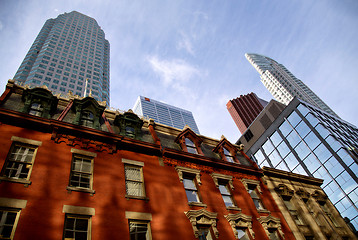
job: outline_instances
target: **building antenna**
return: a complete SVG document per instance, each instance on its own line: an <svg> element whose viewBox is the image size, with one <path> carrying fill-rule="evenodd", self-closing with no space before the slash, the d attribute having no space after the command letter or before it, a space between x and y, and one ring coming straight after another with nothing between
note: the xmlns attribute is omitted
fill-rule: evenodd
<svg viewBox="0 0 358 240"><path fill-rule="evenodd" d="M86 97L87 93L88 79L89 78L86 78L85 89L84 93L84 97Z"/></svg>

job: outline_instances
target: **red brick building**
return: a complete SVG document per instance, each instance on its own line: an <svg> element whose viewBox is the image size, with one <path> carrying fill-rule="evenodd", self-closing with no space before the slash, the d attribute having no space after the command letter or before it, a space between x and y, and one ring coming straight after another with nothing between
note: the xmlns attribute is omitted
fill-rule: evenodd
<svg viewBox="0 0 358 240"><path fill-rule="evenodd" d="M263 109L267 104L267 102L257 97L256 93L250 93L246 95L240 95L240 97L231 100L230 99L226 105L229 112L240 131L242 135L250 125Z"/></svg>
<svg viewBox="0 0 358 240"><path fill-rule="evenodd" d="M181 130L158 124L150 120L141 119L130 111L122 113L105 109L104 104L98 102L91 97L82 98L68 94L68 98L57 98L44 88L26 89L9 81L0 101L0 171L0 236L5 239L23 240L28 239L153 239L159 240L176 239L295 239L266 185L262 180L263 172L243 153L242 149L224 138L217 140L195 134L189 127Z"/></svg>

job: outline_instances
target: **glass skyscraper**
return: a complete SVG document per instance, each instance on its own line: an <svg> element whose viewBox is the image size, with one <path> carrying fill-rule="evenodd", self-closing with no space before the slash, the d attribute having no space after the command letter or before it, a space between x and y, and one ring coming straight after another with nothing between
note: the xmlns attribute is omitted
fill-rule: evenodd
<svg viewBox="0 0 358 240"><path fill-rule="evenodd" d="M188 125L195 133L200 134L192 113L189 111L173 106L151 99L147 98L148 97L139 96L133 108L133 112L146 118L152 118L155 122L181 129L183 129L185 125Z"/></svg>
<svg viewBox="0 0 358 240"><path fill-rule="evenodd" d="M60 15L56 18L47 20L41 30L24 59L13 79L19 84L28 85L31 87L45 85L50 90L55 93L66 94L70 91L79 96L84 96L86 83L86 79L88 79L86 95L91 91L94 98L99 101L106 101L109 106L109 72L110 48L109 43L105 38L105 34L94 19L78 12L74 11Z"/></svg>
<svg viewBox="0 0 358 240"><path fill-rule="evenodd" d="M250 63L251 63L261 76L261 81L277 101L282 103L286 105L295 97L297 97L308 103L321 109L330 114L334 115L338 117L338 115L327 105L309 88L299 79L294 76L286 67L272 59L262 55L256 54L247 54L246 52L245 56Z"/></svg>
<svg viewBox="0 0 358 240"><path fill-rule="evenodd" d="M254 159L260 167L266 166L324 179L322 187L326 193L343 217L347 217L357 230L358 228L358 144L358 128L353 125L325 112L318 108L296 98L294 98L290 103L250 148L246 153Z"/></svg>

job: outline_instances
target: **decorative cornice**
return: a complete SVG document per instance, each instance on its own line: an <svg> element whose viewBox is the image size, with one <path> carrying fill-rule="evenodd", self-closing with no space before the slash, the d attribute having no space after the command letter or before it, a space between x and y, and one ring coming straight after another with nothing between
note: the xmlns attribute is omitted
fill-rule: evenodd
<svg viewBox="0 0 358 240"><path fill-rule="evenodd" d="M191 222L195 237L197 238L199 237L199 233L197 225L210 225L215 236L217 238L219 237L219 233L216 227L217 221L217 213L213 213L208 211L204 209L199 209L201 210L190 210L186 212L184 212L190 221Z"/></svg>
<svg viewBox="0 0 358 240"><path fill-rule="evenodd" d="M242 165L238 163L233 163L215 159L208 157L196 154L192 154L177 150L173 149L165 148L163 150L163 156L172 159L176 159L181 161L197 163L200 164L216 168L226 169L227 170L249 174L250 174L261 177L263 174L262 170L253 167Z"/></svg>
<svg viewBox="0 0 358 240"><path fill-rule="evenodd" d="M252 237L253 238L255 238L255 234L252 228L252 217L244 214L242 213L238 213L234 214L229 214L224 216L228 221L230 225L231 226L235 236L237 236L238 232L237 233L236 227L244 228L248 228L247 229Z"/></svg>
<svg viewBox="0 0 358 240"><path fill-rule="evenodd" d="M321 179L310 177L294 173L276 169L267 167L262 167L264 175L271 177L275 177L277 178L291 180L299 182L301 182L317 186L321 186L323 182L323 180Z"/></svg>

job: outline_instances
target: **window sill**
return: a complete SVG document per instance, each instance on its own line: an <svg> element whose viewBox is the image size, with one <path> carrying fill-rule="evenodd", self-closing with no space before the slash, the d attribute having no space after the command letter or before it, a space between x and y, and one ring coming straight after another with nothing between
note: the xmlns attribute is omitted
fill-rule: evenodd
<svg viewBox="0 0 358 240"><path fill-rule="evenodd" d="M139 196L129 195L125 195L125 197L127 200L132 199L145 200L147 203L149 200L149 198L144 196Z"/></svg>
<svg viewBox="0 0 358 240"><path fill-rule="evenodd" d="M188 205L191 206L197 206L206 208L208 206L206 204L199 202L188 202Z"/></svg>
<svg viewBox="0 0 358 240"><path fill-rule="evenodd" d="M24 179L19 179L4 177L5 176L0 176L0 184L3 181L17 183L24 184L25 187L29 187L27 186L31 185L32 182L28 180Z"/></svg>
<svg viewBox="0 0 358 240"><path fill-rule="evenodd" d="M266 209L258 209L256 210L260 213L270 213L270 211Z"/></svg>
<svg viewBox="0 0 358 240"><path fill-rule="evenodd" d="M225 207L228 209L226 210L232 210L241 211L241 208L234 206Z"/></svg>
<svg viewBox="0 0 358 240"><path fill-rule="evenodd" d="M72 191L81 192L90 193L91 197L92 196L95 194L95 190L88 189L75 187L69 186L67 186L66 189L70 194Z"/></svg>

